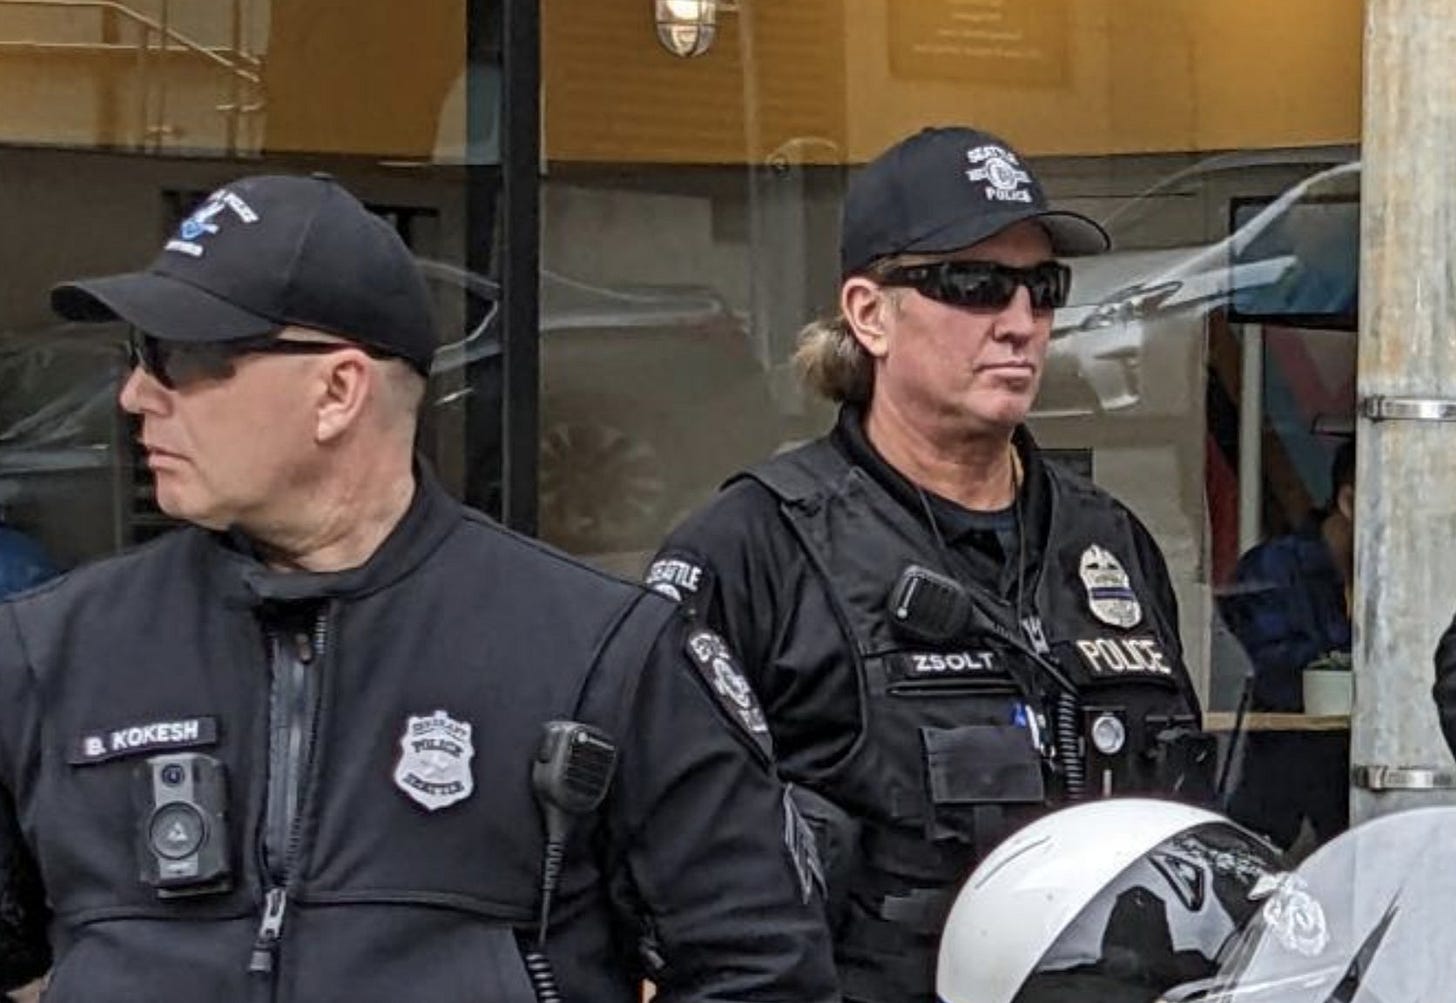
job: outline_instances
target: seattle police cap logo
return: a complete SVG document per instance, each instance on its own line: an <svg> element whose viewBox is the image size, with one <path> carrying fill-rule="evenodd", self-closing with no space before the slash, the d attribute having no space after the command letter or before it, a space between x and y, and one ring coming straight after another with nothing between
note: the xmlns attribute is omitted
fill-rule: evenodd
<svg viewBox="0 0 1456 1003"><path fill-rule="evenodd" d="M257 212L241 197L227 188L216 190L207 200L182 222L173 238L166 243L164 250L199 258L206 253L205 239L220 232L220 219L230 216L245 224L256 223L260 218Z"/></svg>
<svg viewBox="0 0 1456 1003"><path fill-rule="evenodd" d="M1114 555L1102 546L1092 544L1081 555L1079 573L1086 592L1089 608L1093 615L1102 622L1125 629L1135 627L1142 619L1141 605L1136 594L1132 589L1128 574Z"/></svg>
<svg viewBox="0 0 1456 1003"><path fill-rule="evenodd" d="M409 717L400 740L401 753L394 772L394 782L399 789L424 808L432 812L449 806L470 796L473 791L471 764L473 758L472 725L452 718L442 709L429 715Z"/></svg>
<svg viewBox="0 0 1456 1003"><path fill-rule="evenodd" d="M988 201L1031 203L1031 193L1028 189L1031 179L1029 173L1020 168L1018 159L1015 153L999 145L987 144L967 150L966 160L973 166L965 170L966 179L974 183L984 183L983 194Z"/></svg>

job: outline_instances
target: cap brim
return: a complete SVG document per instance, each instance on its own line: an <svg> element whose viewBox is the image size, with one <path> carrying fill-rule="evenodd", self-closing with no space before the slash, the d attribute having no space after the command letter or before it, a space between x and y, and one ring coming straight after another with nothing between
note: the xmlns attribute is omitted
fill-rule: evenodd
<svg viewBox="0 0 1456 1003"><path fill-rule="evenodd" d="M1101 254L1111 249L1110 235L1097 223L1084 215L1068 211L1049 211L1035 217L1046 229L1052 241L1054 253L1060 256L1082 256Z"/></svg>
<svg viewBox="0 0 1456 1003"><path fill-rule="evenodd" d="M251 313L208 292L177 279L157 272L138 272L75 281L58 285L51 292L51 308L64 319L83 322L105 322L119 319L159 339L183 341L222 341L253 337L274 333L283 325L273 319Z"/></svg>
<svg viewBox="0 0 1456 1003"><path fill-rule="evenodd" d="M961 250L986 240L1020 222L1031 220L1043 225L1051 241L1053 254L1063 258L1100 254L1110 249L1111 241L1105 230L1090 218L1074 212L1059 210L1037 210L1029 206L1020 211L1009 211L993 214L980 211L942 226L901 249L898 253L919 253L938 254Z"/></svg>

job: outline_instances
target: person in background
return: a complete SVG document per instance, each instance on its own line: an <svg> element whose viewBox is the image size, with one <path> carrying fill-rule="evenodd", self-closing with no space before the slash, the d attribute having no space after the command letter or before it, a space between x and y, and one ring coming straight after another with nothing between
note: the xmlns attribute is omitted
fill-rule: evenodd
<svg viewBox="0 0 1456 1003"><path fill-rule="evenodd" d="M45 582L58 574L58 570L41 544L29 535L7 524L0 523L0 599Z"/></svg>
<svg viewBox="0 0 1456 1003"><path fill-rule="evenodd" d="M1236 567L1233 586L1219 602L1225 621L1251 662L1249 709L1255 712L1304 713L1303 674L1309 668L1349 668L1352 643L1351 609L1354 550L1355 444L1352 439L1338 446L1331 467L1329 500L1296 531L1261 543L1242 556ZM1245 734L1240 783L1231 794L1228 811L1236 820L1262 832L1287 849L1294 844L1307 820L1321 843L1348 827L1348 732L1252 731Z"/></svg>
<svg viewBox="0 0 1456 1003"><path fill-rule="evenodd" d="M1013 830L1056 804L1102 794L1150 791L1190 794L1193 773L1212 773L1209 745L1183 659L1174 595L1159 547L1134 514L1100 487L1045 460L1026 425L1046 363L1054 310L1065 303L1071 274L1060 257L1106 250L1107 235L1085 216L1051 209L1030 166L1003 139L970 128L934 128L899 141L854 176L844 206L838 311L804 330L797 359L810 388L841 406L836 426L825 436L734 477L719 495L672 532L646 574L647 583L684 603L743 657L748 677L730 684L755 727L767 737L817 833L829 892L837 962L846 998L864 1003L928 1003L934 999L935 947L953 895L976 861Z"/></svg>

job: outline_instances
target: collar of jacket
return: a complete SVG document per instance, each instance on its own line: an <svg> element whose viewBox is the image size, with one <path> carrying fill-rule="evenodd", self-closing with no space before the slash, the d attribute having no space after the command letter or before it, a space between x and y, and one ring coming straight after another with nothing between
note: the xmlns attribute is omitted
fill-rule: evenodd
<svg viewBox="0 0 1456 1003"><path fill-rule="evenodd" d="M917 520L923 520L923 511L913 483L880 455L864 432L864 411L859 406L846 404L841 408L835 428L830 434L831 442L850 462L864 470L888 493L911 512ZM1020 425L1013 432L1011 441L1021 460L1023 472L1021 491L1022 531L1026 537L1028 570L1038 567L1050 517L1050 487L1043 457L1027 426ZM956 503L926 491L930 505L939 512L942 507L959 508Z"/></svg>
<svg viewBox="0 0 1456 1003"><path fill-rule="evenodd" d="M269 568L256 557L251 541L236 531L206 533L210 539L211 563L227 595L249 606L273 602L360 597L384 589L410 574L441 545L460 521L460 505L447 494L424 461L417 459L414 467L416 488L408 510L383 542L363 565L342 571L317 573L295 571L285 572Z"/></svg>

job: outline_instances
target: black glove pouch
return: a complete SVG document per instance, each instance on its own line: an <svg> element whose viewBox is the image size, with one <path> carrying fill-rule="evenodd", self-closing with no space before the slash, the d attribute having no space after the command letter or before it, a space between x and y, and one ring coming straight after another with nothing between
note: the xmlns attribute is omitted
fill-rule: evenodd
<svg viewBox="0 0 1456 1003"><path fill-rule="evenodd" d="M1001 834L986 831L999 811L987 812L986 807L1046 803L1046 789L1041 756L1032 744L1027 729L1011 725L978 724L948 729L921 727L930 815L927 834L932 840L951 839L984 843L998 841Z"/></svg>

